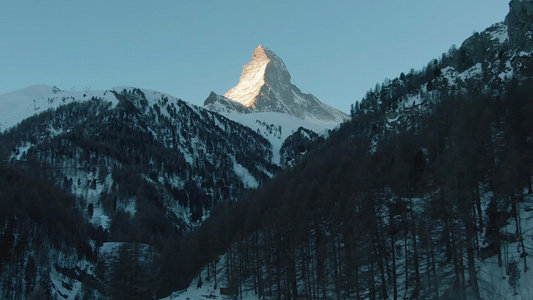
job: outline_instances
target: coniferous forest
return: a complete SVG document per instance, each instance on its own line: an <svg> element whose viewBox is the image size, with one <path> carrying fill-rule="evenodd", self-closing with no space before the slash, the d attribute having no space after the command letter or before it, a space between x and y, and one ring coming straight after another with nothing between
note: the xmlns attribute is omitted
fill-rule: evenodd
<svg viewBox="0 0 533 300"><path fill-rule="evenodd" d="M378 84L350 107L351 118L322 136L302 126L280 144L280 153L272 153L273 144L259 132L215 112L160 93L134 88L103 91L101 97L48 98L63 103L26 119L0 133L0 299L179 299L187 289L201 290L203 284L212 290L202 298L246 299L491 299L529 297L533 247L533 54L532 25L533 2L513 0L507 19L471 36L459 47L454 46L424 67ZM284 128L263 122L270 134L280 136ZM272 160L280 156L279 166ZM63 92L54 87L54 95Z"/></svg>
<svg viewBox="0 0 533 300"><path fill-rule="evenodd" d="M284 171L242 200L219 207L190 239L201 241L207 236L220 237L219 243L201 244L192 253L204 253L204 265L214 257L210 248L219 244L218 252L228 246L229 283L236 293L244 286L252 286L259 296L313 299L397 299L402 298L421 299L480 298L480 289L489 289L488 283L477 278L479 261L495 256L499 265L505 268L518 267L525 272L528 268L526 258L532 249L531 228L523 228L520 211L530 211L532 190L531 175L533 125L529 117L533 112L533 82L524 82L510 87L505 97L470 97L450 96L435 105L434 113L410 120L406 126L394 132L380 132L381 121L377 111L354 111L353 119L330 136L328 141L291 171ZM513 264L505 253L512 242L521 259ZM379 143L370 148L375 135L379 135ZM223 230L230 231L227 241ZM514 230L505 231L509 224Z"/></svg>
<svg viewBox="0 0 533 300"><path fill-rule="evenodd" d="M272 162L268 142L254 131L203 109L191 106L180 100L157 95L152 104L140 89L113 91L118 102L114 108L111 103L98 98L66 104L31 117L0 135L0 151L2 159L1 219L0 245L2 249L2 298L14 299L44 295L51 296L78 289L73 284L83 282L83 294L87 299L117 297L146 299L154 295L160 297L186 285L194 270L184 266L188 264L180 253L189 247L185 241L187 234L199 224L212 206L224 199L235 198L248 188L232 170L237 166L247 169L250 178L259 183L279 169ZM28 261L34 261L30 267L31 284L23 278L14 276L26 270ZM62 280L50 280L50 272ZM124 288L136 292L123 293Z"/></svg>
<svg viewBox="0 0 533 300"><path fill-rule="evenodd" d="M84 288L99 290L102 294L118 299L143 298L158 289L163 295L189 282L205 265L210 273L217 274L216 268L227 268L223 279L236 294L245 286L253 288L259 296L315 299L330 298L332 290L337 299L440 298L478 296L487 283L477 279L476 264L490 257L497 257L498 264L507 269L518 268L527 271L527 255L532 246L529 229L523 227L520 211L531 209L531 202L524 202L532 193L531 170L533 155L532 140L533 124L529 117L533 112L533 84L529 81L510 83L505 97L448 95L435 104L431 114L419 114L396 130L382 131L387 119L375 109L353 111L352 119L330 135L326 143L320 143L295 167L281 171L275 177L237 201L226 201L215 207L210 216L196 231L187 234L171 230L172 225L146 220L131 220L118 209L109 232L85 223L73 197L32 172L36 166L1 166L2 220L5 225L1 238L2 276L24 273L18 282L3 281L3 290L7 298L20 293L34 297L51 294L48 275L53 253L74 260L98 261L98 255L89 244L111 241L131 241L117 248L118 258L98 266L94 275L58 268L76 278L83 278ZM510 243L519 244L519 261L510 262L505 253ZM226 250L227 262L217 266L216 258ZM123 226L142 226L137 231ZM140 190L149 193L150 186ZM163 237L154 239L153 232ZM514 230L504 231L510 224ZM124 279L124 273L133 275Z"/></svg>

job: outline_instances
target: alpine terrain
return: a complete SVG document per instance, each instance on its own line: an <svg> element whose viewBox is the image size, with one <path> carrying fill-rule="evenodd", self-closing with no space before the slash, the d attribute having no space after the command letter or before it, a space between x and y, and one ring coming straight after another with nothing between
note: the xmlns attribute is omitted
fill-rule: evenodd
<svg viewBox="0 0 533 300"><path fill-rule="evenodd" d="M283 61L271 50L264 46L260 45L253 52L252 61L243 67L243 71L238 84L223 96L212 92L204 103L204 107L212 111L222 114L235 121L245 125L255 130L269 140L273 146L274 162L283 166L292 165L299 154L305 152L301 144L294 144L289 141L302 140L315 141L322 136L327 135L328 130L335 128L341 123L349 119L348 115L322 102L312 95L302 93L296 86L291 83L291 77ZM313 135L302 135L302 130L312 131ZM299 137L287 140L293 134Z"/></svg>
<svg viewBox="0 0 533 300"><path fill-rule="evenodd" d="M156 291L164 295L189 280L184 272L161 284L157 278L171 276L160 273L179 267L179 257L165 259L165 255L176 255L187 245L180 241L186 233L198 226L208 215L212 206L237 198L250 188L256 188L276 173L279 167L272 163L271 144L256 132L220 115L159 92L129 87L114 88L106 91L67 91L40 85L0 96L2 128L0 147L2 162L0 176L1 221L3 225L0 237L1 257L2 298L8 299L41 294L71 297L82 294L89 298L112 297L124 288L115 284L114 269L116 260L131 258L144 267L150 266L150 274L138 275L135 280L148 280L146 290L136 292L142 299ZM24 273L28 260L33 261L24 284L15 274ZM126 258L132 250L136 256ZM93 278L89 285L84 278Z"/></svg>
<svg viewBox="0 0 533 300"><path fill-rule="evenodd" d="M0 237L1 258L2 298L10 299L51 297L120 298L163 296L178 288L186 286L201 265L202 260L190 260L188 234L209 217L212 207L234 202L250 189L257 188L278 172L281 166L292 165L322 139L315 131L322 135L339 124L339 120L301 120L285 112L256 112L240 116L228 117L159 92L132 87L117 87L102 91L85 90L69 91L44 85L37 85L0 96L0 154L2 158L0 181L1 219L3 225ZM283 82L284 73L269 74L269 80ZM127 279L121 277L139 266L142 270ZM307 107L300 107L300 114L311 115L313 111L306 112ZM136 291L124 292L128 285Z"/></svg>
<svg viewBox="0 0 533 300"><path fill-rule="evenodd" d="M263 112L274 112L285 113L303 120L334 122L339 123L347 119L346 114L320 101L312 95L302 93L296 86L291 83L291 77L283 61L271 50L261 45L254 50L251 62L244 66L238 85L233 88L222 97L212 94L203 104L214 110L225 113L236 111L240 113Z"/></svg>
<svg viewBox="0 0 533 300"><path fill-rule="evenodd" d="M212 92L201 108L169 95L135 87L117 87L101 91L67 91L43 85L33 86L0 97L0 299L462 299L530 299L533 294L533 121L533 0L511 0L507 17L437 56L416 72L414 68L378 85L350 107L350 117L294 87L284 62L264 45L255 49L251 62L245 66L239 83L223 96Z"/></svg>
<svg viewBox="0 0 533 300"><path fill-rule="evenodd" d="M245 299L530 299L533 294L532 258L533 244L533 122L533 1L512 0L505 20L471 36L458 47L454 46L418 71L412 70L377 85L351 107L351 119L332 132L320 146L314 148L293 168L282 171L255 191L232 205L218 208L191 236L192 241L212 236L222 228L229 232L221 242L224 246L212 248L218 243L199 246L194 253L204 251L204 267L186 290L174 292L168 299L234 296ZM213 249L221 255L212 256Z"/></svg>

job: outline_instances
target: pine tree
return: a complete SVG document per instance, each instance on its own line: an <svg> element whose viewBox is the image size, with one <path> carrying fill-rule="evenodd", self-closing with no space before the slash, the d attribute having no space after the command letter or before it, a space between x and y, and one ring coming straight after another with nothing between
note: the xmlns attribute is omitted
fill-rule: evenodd
<svg viewBox="0 0 533 300"><path fill-rule="evenodd" d="M28 258L25 269L24 277L26 282L26 286L25 295L27 295L31 294L34 290L36 283L36 267L34 258L30 255Z"/></svg>
<svg viewBox="0 0 533 300"><path fill-rule="evenodd" d="M514 293L514 295L517 295L517 289L519 286L519 281L521 276L520 271L518 266L518 262L517 262L513 259L511 259L509 263L507 273L508 271L508 280L509 286L513 289Z"/></svg>

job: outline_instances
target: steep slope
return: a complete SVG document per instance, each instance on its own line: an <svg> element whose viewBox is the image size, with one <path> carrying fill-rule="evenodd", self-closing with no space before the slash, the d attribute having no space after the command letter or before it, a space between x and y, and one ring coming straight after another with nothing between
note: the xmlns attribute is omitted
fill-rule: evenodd
<svg viewBox="0 0 533 300"><path fill-rule="evenodd" d="M321 102L311 94L304 94L297 87L291 83L291 77L283 61L272 51L266 47L260 45L253 51L252 61L243 67L243 71L238 84L223 96L241 104L246 107L250 107L259 112L279 112L288 114L304 120L312 120L331 121L340 123L348 117L345 114L334 108Z"/></svg>
<svg viewBox="0 0 533 300"><path fill-rule="evenodd" d="M257 187L277 172L278 167L272 164L271 144L257 133L220 115L167 95L149 90L125 87L93 92L65 92L40 86L2 96L0 114L8 127L0 136L0 152L1 162L45 178L66 192L74 195L72 204L79 212L92 235L80 237L91 253L98 253L111 244L118 249L121 243L126 243L123 256L131 258L132 252L141 255L130 245L147 244L140 247L151 253L150 266L157 270L148 275L159 280L170 275L159 272L169 272L184 262L173 256L187 245L180 243L182 233L192 230L208 216L212 207L220 203L236 200L249 189ZM53 275L68 267L71 273L76 265L70 255L66 266L62 255L57 255L55 260L48 262L55 268L47 268L50 272L43 280L47 283L61 277ZM100 294L118 289L117 283L109 272L103 270L101 274L90 273L106 285ZM180 287L188 274L183 273L155 288L161 293ZM120 261L111 255L110 262L102 255L83 268L107 265L104 269L114 269ZM16 118L3 118L20 111ZM9 223L5 221L1 232L5 232ZM18 234L28 235L27 228ZM66 248L65 253L73 252L73 248Z"/></svg>
<svg viewBox="0 0 533 300"><path fill-rule="evenodd" d="M236 102L219 95L212 93L209 99L218 99L217 105L208 105L209 110L219 113L236 122L250 128L265 138L270 142L273 155L272 163L285 167L287 161L295 158L286 156L296 150L280 153L282 145L286 139L297 133L299 128L304 128L312 131L319 136L327 136L328 132L339 126L339 123L332 121L303 120L288 114L277 112L253 112L253 109L247 108ZM251 112L240 113L247 110Z"/></svg>
<svg viewBox="0 0 533 300"><path fill-rule="evenodd" d="M260 45L254 51L252 57L252 61L243 67L243 71L239 81L238 85L226 93L224 96L237 102L238 102L247 107L261 108L261 103L256 106L257 98L266 84L268 73L271 80L273 79L275 83L275 87L285 91L288 87L287 84L290 83L290 76L284 63L271 51L267 48ZM270 63L272 65L268 67Z"/></svg>
<svg viewBox="0 0 533 300"><path fill-rule="evenodd" d="M397 78L387 81L368 92L364 99L352 106L351 113L371 114L376 118L371 121L375 127L384 130L396 129L409 126L409 121L432 112L434 106L443 99L456 96L473 97L484 95L491 97L502 97L506 95L509 87L533 76L533 50L529 47L533 40L530 18L531 1L511 1L510 6L511 10L504 22L497 23L480 33L476 33L465 41L459 48L453 46L438 59L429 62L427 66L418 72L403 73ZM375 135L375 142L378 142L379 135Z"/></svg>
<svg viewBox="0 0 533 300"><path fill-rule="evenodd" d="M219 95L214 92L211 92L207 99L204 102L204 106L208 109L226 116L234 114L249 114L254 112L253 108L247 107L238 102L234 101L223 96Z"/></svg>
<svg viewBox="0 0 533 300"><path fill-rule="evenodd" d="M320 138L328 135L330 131L339 126L337 123L313 122L309 122L283 113L267 112L258 112L260 113L242 114L233 114L228 116L231 120L248 127L264 137L270 142L273 155L272 162L282 167L287 167L287 162L296 159L291 156L299 145L299 144L290 143L285 144L287 139L291 139L295 135L299 135L299 128L304 128L315 133L313 141L318 142ZM284 143L286 150L292 146L294 149L286 151L281 151Z"/></svg>
<svg viewBox="0 0 533 300"><path fill-rule="evenodd" d="M498 23L466 40L458 49L454 47L420 71L403 74L371 91L352 108L352 119L333 132L321 146L313 150L293 169L282 172L246 200L213 213L199 230L204 237L225 225L231 233L224 254L211 260L189 289L204 291L200 282L215 296L219 295L212 273L219 271L218 286L224 286L224 292L253 298L321 299L529 299L533 278L530 271L532 246L533 168L533 124L530 120L533 113L532 35L531 16L533 1L512 0L510 4L511 11L503 23ZM168 299L187 299L189 292L178 292Z"/></svg>
<svg viewBox="0 0 533 300"><path fill-rule="evenodd" d="M136 169L138 174L152 185L166 191L166 201L177 201L172 195L176 189L185 191L181 204L176 203L168 205L178 218L188 224L204 215L206 208L218 202L237 196L243 189L256 186L275 172L276 168L270 164L271 157L270 146L260 135L223 117L169 96L148 90L119 88L108 91L88 93L57 92L51 95L45 88L45 95L35 98L46 99L46 103L58 106L22 121L20 125L6 130L2 136L4 149L10 152L9 157L13 162L26 161L31 157L52 167L64 166L57 184L63 184L63 176L69 180L97 181L96 193L86 191L86 184L72 186L74 194L89 195L87 201L96 203L102 192L110 193L109 188L118 181L114 174L99 174L92 169L104 169L108 172L125 167ZM16 103L23 108L34 101L22 98ZM17 108L2 110L5 116ZM62 99L69 99L71 103L63 106ZM191 219L191 212L198 209L197 215ZM72 171L83 167L87 172ZM100 94L107 98L98 98Z"/></svg>
<svg viewBox="0 0 533 300"><path fill-rule="evenodd" d="M76 209L74 196L53 186L53 182L24 170L0 164L0 223L4 225L0 230L0 299L51 299L53 295L68 297L74 294L81 284L78 280L74 281L56 270L60 267L67 267L71 270L77 268L76 272L71 272L77 276L86 278L87 287L97 290L102 290L89 269L94 266L94 254L90 246L90 234L86 225L83 220L81 212Z"/></svg>

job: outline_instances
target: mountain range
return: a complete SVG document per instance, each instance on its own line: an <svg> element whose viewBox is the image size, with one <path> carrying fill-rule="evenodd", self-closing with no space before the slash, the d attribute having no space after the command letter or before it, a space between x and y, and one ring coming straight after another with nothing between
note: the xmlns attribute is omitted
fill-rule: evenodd
<svg viewBox="0 0 533 300"><path fill-rule="evenodd" d="M57 187L71 199L63 209L80 212L87 225L78 224L83 246L91 239L99 241L93 250L100 252L110 243L125 242L145 243L160 249L195 228L205 220L214 206L237 199L251 188L256 188L310 147L321 136L340 124L337 120L303 120L284 112L251 110L244 114L237 111L224 115L188 103L169 95L150 90L131 87L117 87L102 91L67 91L44 85L37 85L0 96L1 149L3 160L7 165L6 174L13 172L6 180L16 175L25 178L18 170L29 172L46 182ZM18 236L22 233L16 229L26 226L44 226L34 214L24 215L25 203L17 203L18 196L9 194L14 197L4 201L18 208L3 216L3 221L8 227L2 236ZM80 267L75 265L49 266L48 273L35 276L41 280L59 280L69 275L60 272ZM51 294L74 295L76 290L62 288L56 283ZM20 295L11 284L6 278L5 295ZM98 276L84 268L83 275L108 280L111 275L105 273ZM93 251L85 251L85 259L94 260ZM32 245L17 251L28 254L32 252ZM302 135L304 126L314 134ZM53 263L37 260L36 265ZM346 114L337 111L338 115L347 120ZM6 261L15 263L10 254ZM15 239L11 242L17 245L22 241ZM9 252L11 241L4 249ZM95 295L105 292L98 288ZM71 276L69 281L80 280ZM300 115L310 115L300 110Z"/></svg>
<svg viewBox="0 0 533 300"><path fill-rule="evenodd" d="M506 19L465 40L459 48L454 46L419 71L410 71L376 86L350 108L350 117L294 87L284 62L266 46L257 46L238 83L223 96L212 91L202 108L159 92L133 87L117 87L102 91L68 91L40 85L0 96L0 215L3 226L0 236L1 298L147 299L156 297L170 299L239 297L253 299L487 299L511 299L530 294L533 278L529 275L533 202L531 176L533 157L531 116L533 84L533 1L512 0Z"/></svg>

